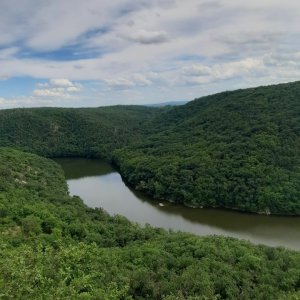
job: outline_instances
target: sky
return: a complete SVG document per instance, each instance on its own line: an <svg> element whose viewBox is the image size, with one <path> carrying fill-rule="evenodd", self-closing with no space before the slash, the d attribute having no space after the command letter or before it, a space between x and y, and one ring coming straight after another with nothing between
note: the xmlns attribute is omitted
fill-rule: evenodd
<svg viewBox="0 0 300 300"><path fill-rule="evenodd" d="M300 79L300 0L253 0L249 1L231 0L216 1L200 0L69 0L0 0L0 108L49 106L78 107L103 106L121 104L151 104L169 101L190 100L205 95L227 90L294 81Z"/></svg>

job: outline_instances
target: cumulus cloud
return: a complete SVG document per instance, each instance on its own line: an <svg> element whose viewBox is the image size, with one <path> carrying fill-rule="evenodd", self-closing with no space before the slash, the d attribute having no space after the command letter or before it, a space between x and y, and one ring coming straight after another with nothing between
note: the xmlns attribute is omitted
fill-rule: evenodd
<svg viewBox="0 0 300 300"><path fill-rule="evenodd" d="M65 78L54 78L46 82L37 82L36 85L38 88L32 91L31 95L27 96L7 97L0 97L0 108L27 107L50 106L69 106L70 100L74 103L78 102L78 98L76 95L82 91L82 85Z"/></svg>
<svg viewBox="0 0 300 300"><path fill-rule="evenodd" d="M22 77L45 78L50 81L37 85L32 96L41 98L70 97L84 93L82 87L73 82L84 80L99 81L98 92L105 90L135 90L151 88L158 91L150 96L160 98L161 87L164 87L164 98L168 99L177 95L181 98L191 97L188 90L181 86L193 84L197 93L212 93L218 90L263 83L273 83L300 78L299 54L300 44L300 2L295 0L256 0L245 2L237 0L224 1L192 0L163 0L147 1L119 0L111 1L85 0L73 0L71 10L69 1L47 1L23 0L21 7L18 0L1 0L0 5L0 59L1 63L0 78Z"/></svg>
<svg viewBox="0 0 300 300"><path fill-rule="evenodd" d="M80 84L71 82L69 79L63 78L59 78L55 79L50 79L49 82L43 83L37 83L37 86L41 88L33 90L32 95L36 97L47 97L66 98L70 98L72 93L77 93L81 91L81 86Z"/></svg>
<svg viewBox="0 0 300 300"><path fill-rule="evenodd" d="M136 87L149 86L152 84L152 81L144 75L140 74L134 74L128 78L123 77L115 78L104 79L104 81L110 88L119 89L127 89Z"/></svg>
<svg viewBox="0 0 300 300"><path fill-rule="evenodd" d="M64 90L54 89L37 89L33 91L33 95L39 97L62 97L64 98L69 96L69 94L66 94Z"/></svg>
<svg viewBox="0 0 300 300"><path fill-rule="evenodd" d="M126 78L112 78L110 79L105 79L104 81L109 87L118 88L130 88L135 86L134 82Z"/></svg>
<svg viewBox="0 0 300 300"><path fill-rule="evenodd" d="M65 89L69 92L80 92L81 89L77 86L70 86Z"/></svg>
<svg viewBox="0 0 300 300"><path fill-rule="evenodd" d="M264 69L264 63L262 59L252 58L247 58L242 60L220 64L216 64L211 66L199 65L193 65L188 67L184 67L182 71L184 75L188 77L199 78L206 78L206 80L214 80L227 79L232 78L236 76L240 76L244 75L248 73L255 72Z"/></svg>
<svg viewBox="0 0 300 300"><path fill-rule="evenodd" d="M73 85L73 84L69 79L63 78L58 78L56 79L50 79L49 83L50 83L51 86L56 87L72 87Z"/></svg>

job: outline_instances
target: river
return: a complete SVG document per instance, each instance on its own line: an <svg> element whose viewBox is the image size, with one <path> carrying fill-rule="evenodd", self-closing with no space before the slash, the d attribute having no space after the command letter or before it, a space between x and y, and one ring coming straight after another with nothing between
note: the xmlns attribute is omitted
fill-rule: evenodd
<svg viewBox="0 0 300 300"><path fill-rule="evenodd" d="M105 162L100 160L95 160L67 158L55 159L61 165L64 170L71 195L76 195L80 196L88 207L102 207L109 213L113 215L118 214L122 215L133 221L143 225L147 223L153 226L158 227L189 232L199 235L220 235L233 237L248 240L256 244L262 244L272 246L282 246L300 251L300 217L292 217L264 216L217 209L198 209L190 208L162 201L157 201L150 198L129 188L123 181L120 175L112 166Z"/></svg>

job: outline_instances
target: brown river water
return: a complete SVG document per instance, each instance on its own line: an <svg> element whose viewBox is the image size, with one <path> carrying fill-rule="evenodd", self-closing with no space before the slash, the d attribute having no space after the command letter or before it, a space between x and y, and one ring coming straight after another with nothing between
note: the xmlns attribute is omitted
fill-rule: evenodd
<svg viewBox="0 0 300 300"><path fill-rule="evenodd" d="M140 193L134 191L125 184L120 175L113 167L104 161L72 158L55 159L64 169L69 188L70 194L80 196L88 207L103 207L110 215L119 214L125 216L130 220L143 225L147 223L153 226L167 229L178 230L193 233L199 235L220 235L233 237L248 240L256 244L262 244L272 246L283 246L291 249L300 250L300 217L292 217L267 216L215 209L199 209L191 208L162 201L157 201Z"/></svg>

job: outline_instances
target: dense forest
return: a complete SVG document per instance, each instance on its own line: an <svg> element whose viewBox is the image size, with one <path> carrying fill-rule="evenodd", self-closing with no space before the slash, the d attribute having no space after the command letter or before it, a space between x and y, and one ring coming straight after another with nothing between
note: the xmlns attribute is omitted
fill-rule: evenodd
<svg viewBox="0 0 300 300"><path fill-rule="evenodd" d="M200 98L178 107L152 108L135 106L82 109L20 109L0 111L0 146L7 146L50 157L61 156L73 156L102 157L108 159L118 167L124 179L133 187L158 199L164 199L195 207L219 207L266 214L300 215L300 82L226 92Z"/></svg>
<svg viewBox="0 0 300 300"><path fill-rule="evenodd" d="M152 128L143 139L115 152L114 161L120 168L121 173L132 186L157 198L199 207L222 207L269 214L300 214L300 82L227 92L197 99L187 104L159 114L151 122Z"/></svg>
<svg viewBox="0 0 300 300"><path fill-rule="evenodd" d="M99 157L110 159L112 151L118 148L128 144L129 140L136 140L142 133L143 124L155 114L156 109L139 106L117 106L113 107L91 108L71 109L73 108L45 108L23 109L0 110L0 146L7 146L49 157L79 156L88 157Z"/></svg>
<svg viewBox="0 0 300 300"><path fill-rule="evenodd" d="M85 206L80 198L69 196L63 172L57 164L49 159L7 148L0 148L0 299L162 299L168 300L225 299L300 299L300 253L281 248L272 248L264 246L254 246L247 242L223 237L197 237L189 234L169 232L147 226L143 228L130 222L122 216L110 216L101 209L92 209Z"/></svg>

